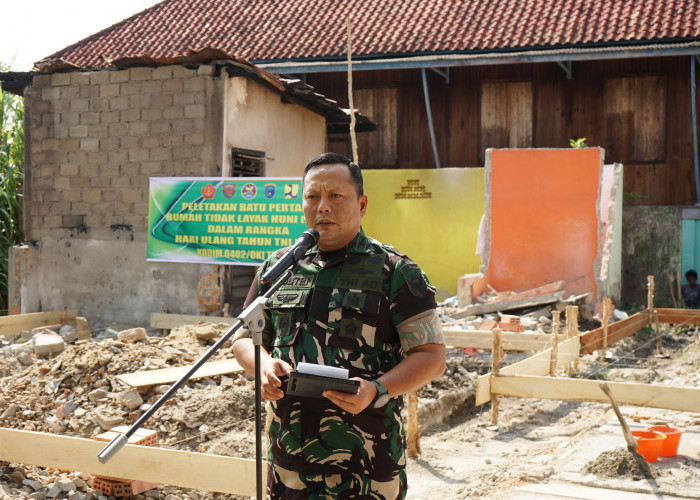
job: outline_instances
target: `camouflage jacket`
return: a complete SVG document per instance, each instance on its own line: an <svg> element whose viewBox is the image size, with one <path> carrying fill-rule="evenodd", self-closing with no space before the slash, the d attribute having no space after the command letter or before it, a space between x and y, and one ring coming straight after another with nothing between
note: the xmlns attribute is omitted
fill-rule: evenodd
<svg viewBox="0 0 700 500"><path fill-rule="evenodd" d="M294 368L301 361L349 369L349 376L373 380L390 370L404 358L405 351L416 345L410 338L401 338L396 327L405 320L436 308L434 289L417 265L394 249L366 236L361 230L345 250L323 254L315 246L306 253L297 272L267 302L269 318L263 337L264 345L273 357L283 359ZM273 492L276 482L289 483L284 473L296 475L294 480L337 474L343 475L344 496L369 495L371 499L385 496L369 494L378 484L398 482L405 493L405 437L401 416L403 398L394 398L382 408L369 407L356 416L343 411L329 401L287 396L273 404L274 416L270 428L270 456L274 477L270 477ZM259 276L280 256L280 251L270 257L260 270ZM354 476L351 480L346 479L349 472ZM307 482L304 489L314 489ZM326 491L322 495L338 496Z"/></svg>

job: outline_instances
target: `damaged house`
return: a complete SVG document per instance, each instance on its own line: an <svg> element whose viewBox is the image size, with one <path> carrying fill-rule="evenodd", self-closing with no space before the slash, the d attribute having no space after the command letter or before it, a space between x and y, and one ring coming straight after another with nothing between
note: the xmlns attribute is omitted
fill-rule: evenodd
<svg viewBox="0 0 700 500"><path fill-rule="evenodd" d="M694 231L698 195L695 71L700 50L699 5L679 0L629 2L562 1L553 8L549 2L375 2L167 0L37 62L33 74L4 81L4 88L24 89L28 121L26 232L37 248L28 249L27 266L39 261L42 271L26 273L21 289L37 286L62 292L43 292L40 303L23 304L23 310L59 307L69 298L98 316L119 308L121 321L143 317L144 311L165 308L191 314L199 300L199 313L210 311L202 302L207 296L220 305L233 286L219 281L217 268L185 269L173 273L144 262L141 247L145 225L146 179L154 175L229 175L233 148L265 151L267 175L292 175L288 167L302 165L312 154L327 149L350 153L348 129L329 125L339 117L315 91L347 107L348 45L352 53L354 105L379 125L376 131L358 137L360 161L364 168L407 169L486 166L488 148L568 148L572 140L603 148L605 164L622 164L624 169L622 298L643 304L647 274L673 273L694 264L695 247L680 248L687 231ZM245 126L236 114L243 95L249 103L252 87L271 96L265 112L249 112ZM87 257L101 262L89 277L80 263ZM240 295L250 275L233 279ZM660 287L656 295L661 304L668 302L668 290ZM242 58L279 77L254 70Z"/></svg>

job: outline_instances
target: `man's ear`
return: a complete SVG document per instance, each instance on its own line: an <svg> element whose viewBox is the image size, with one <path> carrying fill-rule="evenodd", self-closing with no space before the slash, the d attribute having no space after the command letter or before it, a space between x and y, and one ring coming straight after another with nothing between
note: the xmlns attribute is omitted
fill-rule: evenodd
<svg viewBox="0 0 700 500"><path fill-rule="evenodd" d="M367 195L362 195L359 200L360 204L360 214L362 218L365 215L368 201Z"/></svg>

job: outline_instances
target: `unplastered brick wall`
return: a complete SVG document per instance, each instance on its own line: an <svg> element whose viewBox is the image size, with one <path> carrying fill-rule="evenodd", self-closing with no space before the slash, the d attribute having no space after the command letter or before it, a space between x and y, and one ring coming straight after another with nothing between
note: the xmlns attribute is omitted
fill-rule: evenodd
<svg viewBox="0 0 700 500"><path fill-rule="evenodd" d="M148 178L154 176L203 176L220 175L222 86L210 65L193 69L175 65L88 72L67 72L35 76L25 95L29 128L25 199L27 238L37 240L46 237L94 238L99 239L126 238L145 242L148 210Z"/></svg>

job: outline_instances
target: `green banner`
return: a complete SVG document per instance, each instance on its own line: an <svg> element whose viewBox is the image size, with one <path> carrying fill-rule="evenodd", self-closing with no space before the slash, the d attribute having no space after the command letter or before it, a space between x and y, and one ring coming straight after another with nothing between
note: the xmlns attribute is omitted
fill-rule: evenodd
<svg viewBox="0 0 700 500"><path fill-rule="evenodd" d="M292 245L306 228L302 207L300 178L150 178L147 253L147 261L160 261L252 265L259 265L273 250Z"/></svg>

